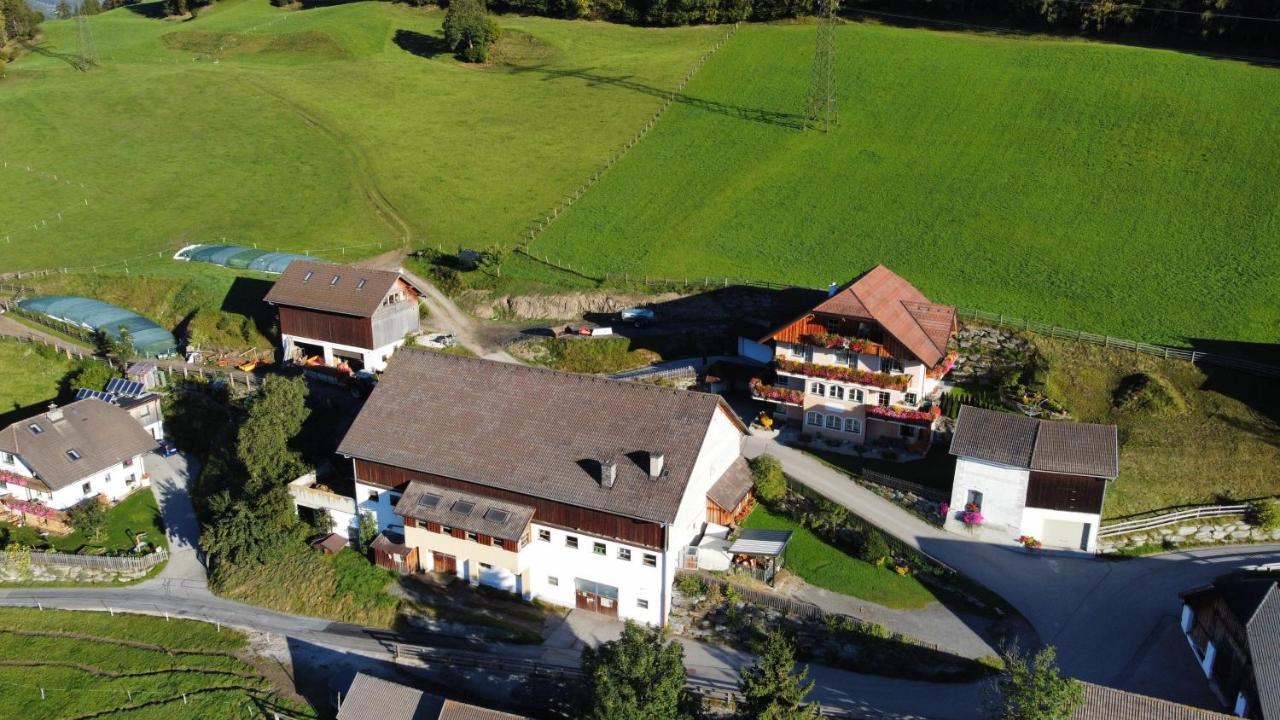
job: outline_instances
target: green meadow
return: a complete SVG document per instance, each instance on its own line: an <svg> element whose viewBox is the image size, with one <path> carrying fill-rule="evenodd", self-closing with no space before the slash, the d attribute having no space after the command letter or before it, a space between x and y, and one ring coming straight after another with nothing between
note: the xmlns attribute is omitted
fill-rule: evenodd
<svg viewBox="0 0 1280 720"><path fill-rule="evenodd" d="M992 36L850 24L838 28L839 127L828 134L793 129L808 83L814 30L800 25L745 26L697 75L657 129L532 247L594 276L609 272L671 277L731 276L824 287L884 262L937 300L1145 341L1180 343L1204 338L1275 342L1280 324L1280 117L1280 70L1174 52L1075 41Z"/></svg>

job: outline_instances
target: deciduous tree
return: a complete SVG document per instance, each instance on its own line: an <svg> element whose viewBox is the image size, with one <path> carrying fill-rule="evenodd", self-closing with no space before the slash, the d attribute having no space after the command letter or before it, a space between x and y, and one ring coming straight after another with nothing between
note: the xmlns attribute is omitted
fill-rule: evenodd
<svg viewBox="0 0 1280 720"><path fill-rule="evenodd" d="M443 25L443 31L447 45L463 60L469 62L483 62L487 59L490 46L499 38L500 30L495 21L488 15L484 0L453 0L450 4Z"/></svg>
<svg viewBox="0 0 1280 720"><path fill-rule="evenodd" d="M102 505L95 496L84 500L75 505L68 510L68 518L72 527L87 537L91 537L95 543L99 541L101 533L106 528L106 513Z"/></svg>
<svg viewBox="0 0 1280 720"><path fill-rule="evenodd" d="M583 648L581 665L584 675L583 697L579 716L588 720L692 720L698 705L685 688L686 678L682 648L674 642L664 642L661 630L627 621L620 638L603 644L598 648Z"/></svg>
<svg viewBox="0 0 1280 720"><path fill-rule="evenodd" d="M778 631L769 632L754 665L740 670L739 690L743 699L738 703L737 716L740 720L816 720L821 714L820 705L806 703L805 699L815 683L807 680L808 668L794 673L795 657L793 645Z"/></svg>
<svg viewBox="0 0 1280 720"><path fill-rule="evenodd" d="M786 495L787 488L785 476L780 462L773 455L765 454L752 459L750 463L756 497L766 503L775 503L783 499Z"/></svg>
<svg viewBox="0 0 1280 720"><path fill-rule="evenodd" d="M997 682L990 701L992 719L997 720L1069 720L1083 703L1083 687L1078 681L1061 675L1056 663L1056 650L1051 646L1047 646L1028 660L1027 656L1015 650L1004 653L1005 670Z"/></svg>

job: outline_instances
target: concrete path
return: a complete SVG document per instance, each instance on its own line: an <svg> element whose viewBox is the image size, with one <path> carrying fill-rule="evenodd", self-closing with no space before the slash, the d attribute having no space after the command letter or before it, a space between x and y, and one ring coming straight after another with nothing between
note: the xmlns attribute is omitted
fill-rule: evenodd
<svg viewBox="0 0 1280 720"><path fill-rule="evenodd" d="M1126 560L1108 560L1075 553L1030 554L1015 546L980 542L967 535L949 533L928 524L810 456L769 439L749 437L745 453L753 457L766 452L777 456L790 476L873 523L900 540L932 556L1005 598L1029 620L1043 642L1057 646L1060 665L1069 674L1092 682L1208 708L1219 709L1176 626L1180 608L1179 591L1200 585L1236 568L1280 562L1280 544L1207 548Z"/></svg>
<svg viewBox="0 0 1280 720"><path fill-rule="evenodd" d="M185 454L176 454L167 458L153 452L144 457L144 467L150 475L151 488L160 508L170 548L170 559L158 576L159 578L191 581L203 585L207 580L206 571L198 544L200 529L189 495L189 484L199 472L198 460L186 458Z"/></svg>

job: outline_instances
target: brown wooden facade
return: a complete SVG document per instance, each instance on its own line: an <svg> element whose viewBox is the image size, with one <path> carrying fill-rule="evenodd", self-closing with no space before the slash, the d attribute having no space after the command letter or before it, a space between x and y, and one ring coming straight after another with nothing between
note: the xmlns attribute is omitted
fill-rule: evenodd
<svg viewBox="0 0 1280 720"><path fill-rule="evenodd" d="M1106 481L1100 478L1031 471L1029 479L1026 501L1027 507L1074 512L1100 514L1102 510Z"/></svg>
<svg viewBox="0 0 1280 720"><path fill-rule="evenodd" d="M281 334L314 339L368 349L374 349L373 319L369 317L358 317L282 305L278 307L280 330Z"/></svg>
<svg viewBox="0 0 1280 720"><path fill-rule="evenodd" d="M707 522L724 526L737 526L751 511L755 505L753 493L749 492L735 508L729 509L723 508L708 497L706 501Z"/></svg>
<svg viewBox="0 0 1280 720"><path fill-rule="evenodd" d="M518 551L518 541L506 539L499 539L500 545L494 545L494 536L477 533L474 542L487 546L499 547L510 552ZM443 533L443 527L440 523L428 521L424 522L412 517L404 517L404 523L406 527L422 528L434 533ZM459 528L450 528L450 536L459 539L466 539L467 530Z"/></svg>
<svg viewBox="0 0 1280 720"><path fill-rule="evenodd" d="M796 344L806 344L801 338L806 335L835 333L850 337L857 337L860 324L871 328L870 337L866 338L875 344L860 354L882 357L892 357L908 359L915 359L910 352L887 336L875 321L813 314L809 314L776 332L771 336L772 340Z"/></svg>
<svg viewBox="0 0 1280 720"><path fill-rule="evenodd" d="M1233 703L1237 693L1244 692L1250 699L1251 717L1261 718L1257 711L1257 696L1256 683L1246 631L1231 611L1220 593L1212 589L1187 595L1184 599L1194 612L1194 621L1188 633L1198 652L1197 661L1202 660L1209 640L1213 643L1216 655L1212 666L1212 674L1226 698Z"/></svg>
<svg viewBox="0 0 1280 720"><path fill-rule="evenodd" d="M500 500L526 505L534 508L534 522L659 550L665 547L666 530L661 524L629 518L599 510L585 508L511 491L355 458L355 476L361 482L403 492L411 481L416 480Z"/></svg>

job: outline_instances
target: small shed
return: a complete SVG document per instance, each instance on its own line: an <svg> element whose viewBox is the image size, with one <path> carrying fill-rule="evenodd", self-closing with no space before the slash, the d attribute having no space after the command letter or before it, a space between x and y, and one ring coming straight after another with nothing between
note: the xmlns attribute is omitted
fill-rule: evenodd
<svg viewBox="0 0 1280 720"><path fill-rule="evenodd" d="M380 567L400 573L415 573L419 571L419 553L416 547L407 546L403 535L395 531L387 530L377 536L370 545L374 555L374 563Z"/></svg>
<svg viewBox="0 0 1280 720"><path fill-rule="evenodd" d="M160 382L158 369L155 363L142 361L136 361L129 364L125 374L127 379L134 382L140 383L145 390L151 390L159 386Z"/></svg>
<svg viewBox="0 0 1280 720"><path fill-rule="evenodd" d="M733 557L735 568L766 582L772 584L777 571L783 564L785 551L793 534L792 531L764 529L744 529L729 548L729 553Z"/></svg>
<svg viewBox="0 0 1280 720"><path fill-rule="evenodd" d="M317 539L311 543L311 547L318 550L325 555L333 555L347 546L347 539L342 536L335 533L329 533Z"/></svg>

